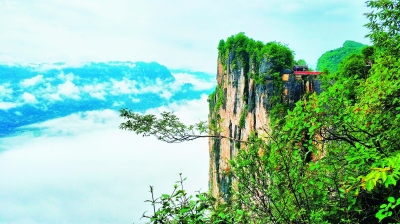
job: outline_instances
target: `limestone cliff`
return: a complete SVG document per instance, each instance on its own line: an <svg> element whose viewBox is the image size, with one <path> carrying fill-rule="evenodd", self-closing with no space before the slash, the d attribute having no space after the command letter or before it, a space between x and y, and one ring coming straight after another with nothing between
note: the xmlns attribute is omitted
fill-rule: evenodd
<svg viewBox="0 0 400 224"><path fill-rule="evenodd" d="M286 103L289 109L293 107L295 102L301 99L303 95L307 92L319 91L319 80L314 80L314 76L296 76L291 69L281 69L278 73L275 64L277 59L270 55L266 54L258 61L248 57L246 62L241 61L236 57L241 56L231 47L226 49L227 55L220 54L218 59L217 74L217 86L215 92L209 96L209 105L210 109L209 118L209 124L212 129L222 136L226 136L230 138L211 138L209 141L210 159L209 178L209 188L214 196L223 196L226 200L229 195L229 189L233 181L230 174L229 161L235 157L239 150L243 150L244 145L232 139L242 140L246 141L251 132L257 130L259 135L270 129L270 112L274 105L274 100L278 99L280 101ZM251 51L245 54L250 55ZM234 45L237 49L238 44Z"/></svg>

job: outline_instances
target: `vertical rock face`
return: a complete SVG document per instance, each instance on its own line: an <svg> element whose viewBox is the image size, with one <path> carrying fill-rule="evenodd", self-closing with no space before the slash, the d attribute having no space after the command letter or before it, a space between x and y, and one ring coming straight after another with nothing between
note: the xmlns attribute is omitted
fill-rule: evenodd
<svg viewBox="0 0 400 224"><path fill-rule="evenodd" d="M219 121L220 133L223 136L227 136L232 139L225 138L219 139L215 138L209 140L210 158L210 177L209 186L214 196L223 195L228 196L229 188L231 186L232 180L229 174L229 162L238 152L240 144L230 139L247 140L251 131L269 127L268 106L269 108L268 96L272 95L273 90L272 85L272 80L267 80L265 85L255 85L254 80L250 78L245 70L239 66L234 67L230 64L231 60L227 62L227 68L225 71L219 59L217 77L218 87L214 99L210 98L210 124L214 123Z"/></svg>
<svg viewBox="0 0 400 224"><path fill-rule="evenodd" d="M246 141L252 131L257 131L259 136L270 130L270 121L269 112L273 106L272 98L277 96L284 102L288 104L289 108L293 108L296 101L300 100L306 92L320 91L318 80L314 80L312 76L308 77L295 77L292 70L286 69L281 72L281 88L278 88L273 78L269 75L273 62L265 58L257 65L251 63L247 70L234 60L235 55L231 52L224 66L218 58L217 85L216 91L210 95L209 102L210 111L209 116L209 123L212 128L218 127L214 134L219 134L230 138L209 138L210 159L209 178L209 188L214 196L222 196L226 201L229 196L229 190L233 180L230 174L229 160L233 159L243 145L237 140ZM262 79L257 81L251 78L249 74L254 73L263 74ZM254 71L256 67L259 71Z"/></svg>

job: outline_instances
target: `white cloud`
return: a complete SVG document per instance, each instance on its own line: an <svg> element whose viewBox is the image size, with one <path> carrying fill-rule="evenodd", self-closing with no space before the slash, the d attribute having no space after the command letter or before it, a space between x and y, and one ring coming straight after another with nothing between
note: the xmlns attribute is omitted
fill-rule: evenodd
<svg viewBox="0 0 400 224"><path fill-rule="evenodd" d="M28 87L35 86L35 85L40 83L43 82L43 75L38 75L36 76L31 78L25 79L24 80L20 82L23 88L24 87Z"/></svg>
<svg viewBox="0 0 400 224"><path fill-rule="evenodd" d="M63 83L64 84L59 84L58 87L58 94L61 95L65 96L69 98L78 99L80 98L79 95L80 92L79 89L72 81L68 80Z"/></svg>
<svg viewBox="0 0 400 224"><path fill-rule="evenodd" d="M170 99L173 94L170 92L165 90L161 92L160 96L165 99L168 100Z"/></svg>
<svg viewBox="0 0 400 224"><path fill-rule="evenodd" d="M126 66L130 68L134 68L136 67L136 63L135 62L127 61L111 61L107 63L109 64L107 65L114 66Z"/></svg>
<svg viewBox="0 0 400 224"><path fill-rule="evenodd" d="M18 104L17 103L9 102L0 102L0 110L7 110L13 108L18 107Z"/></svg>
<svg viewBox="0 0 400 224"><path fill-rule="evenodd" d="M37 103L37 99L36 98L33 94L25 92L24 92L22 96L22 98L26 103L33 104Z"/></svg>
<svg viewBox="0 0 400 224"><path fill-rule="evenodd" d="M200 189L207 192L208 172L208 147L206 139L180 144L169 144L157 141L153 138L144 138L131 132L119 130L118 125L122 121L117 112L108 110L79 113L29 126L33 134L29 132L19 136L0 140L0 179L7 180L0 183L0 215L2 223L100 223L108 222L115 223L144 223L139 219L144 211L150 211L151 206L142 201L150 198L149 185L155 186L155 195L159 197L163 193L171 193L175 181L179 178L178 174L182 172L188 179L185 184L185 188L191 193ZM199 108L199 104L207 105L204 97L200 100L177 103L169 107L179 112L193 115L192 112L203 119L207 119L207 114L200 111L193 111ZM196 122L199 118L184 116L190 123Z"/></svg>
<svg viewBox="0 0 400 224"><path fill-rule="evenodd" d="M188 124L195 123L203 120L207 120L208 109L208 105L207 101L208 97L206 94L202 94L200 99L190 100L186 100L169 103L167 106L163 106L146 110L145 114L159 114L164 111L174 112L183 122Z"/></svg>
<svg viewBox="0 0 400 224"><path fill-rule="evenodd" d="M58 93L53 93L48 95L49 99L53 100L54 101L62 101L62 99Z"/></svg>
<svg viewBox="0 0 400 224"><path fill-rule="evenodd" d="M59 86L52 86L50 82L46 82L45 85L46 87L44 88L42 87L38 89L37 88L36 95L40 95L39 94L43 97L41 98L47 99L51 101L62 101L62 99L59 94L58 92L59 88Z"/></svg>
<svg viewBox="0 0 400 224"><path fill-rule="evenodd" d="M41 71L45 72L49 70L61 70L66 68L81 67L85 65L86 63L81 62L77 62L73 63L74 62L70 62L66 63L64 62L62 63L41 63L39 67L36 68L37 71ZM49 79L48 77L46 80Z"/></svg>
<svg viewBox="0 0 400 224"><path fill-rule="evenodd" d="M83 91L88 92L94 92L103 91L105 88L105 84L97 83L99 84L91 85L87 85L83 86Z"/></svg>
<svg viewBox="0 0 400 224"><path fill-rule="evenodd" d="M80 112L66 116L66 117L49 120L44 122L30 125L25 127L30 128L45 129L48 135L74 135L81 134L85 133L94 129L100 129L106 127L112 127L109 125L107 126L107 122L113 125L119 121L119 117L115 111L107 109L107 110L96 111Z"/></svg>
<svg viewBox="0 0 400 224"><path fill-rule="evenodd" d="M140 98L132 98L132 102L135 103L139 103L141 101ZM114 102L114 106L120 106L120 104L115 104Z"/></svg>
<svg viewBox="0 0 400 224"><path fill-rule="evenodd" d="M7 98L7 99L11 98L11 94L13 93L13 89L9 86L11 86L10 83L6 83L2 85L0 85L0 99L3 98L3 99Z"/></svg>
<svg viewBox="0 0 400 224"><path fill-rule="evenodd" d="M148 82L142 82L144 83L140 83L139 86L140 93L159 93L163 91L164 91L167 86L163 83L153 84L154 83L148 84Z"/></svg>
<svg viewBox="0 0 400 224"><path fill-rule="evenodd" d="M176 81L175 81L171 87L173 89L178 89L183 85L186 83L190 83L194 85L193 89L196 90L207 90L212 88L216 86L216 81L215 76L213 76L212 81L208 80L200 79L195 76L188 73L173 73L172 75L174 76Z"/></svg>
<svg viewBox="0 0 400 224"><path fill-rule="evenodd" d="M69 73L65 75L64 72L62 72L57 76L60 80L67 81L73 81L76 77L74 74L70 73Z"/></svg>
<svg viewBox="0 0 400 224"><path fill-rule="evenodd" d="M106 100L104 96L106 94L103 92L93 92L89 93L90 96L94 98L96 98L102 100Z"/></svg>
<svg viewBox="0 0 400 224"><path fill-rule="evenodd" d="M83 87L83 91L89 93L91 97L96 98L101 100L105 100L106 91L105 93L104 89L105 90L106 83L96 83L98 84L90 85L86 85Z"/></svg>
<svg viewBox="0 0 400 224"><path fill-rule="evenodd" d="M52 86L50 82L46 82L46 90L45 88L46 92L55 92L56 91L54 87Z"/></svg>
<svg viewBox="0 0 400 224"><path fill-rule="evenodd" d="M122 77L124 78L120 81L118 81L112 78L110 80L112 84L112 89L111 94L116 95L122 94L139 93L140 91L136 88L137 82L134 80L130 80L125 77Z"/></svg>
<svg viewBox="0 0 400 224"><path fill-rule="evenodd" d="M113 101L113 107L121 106L125 104L123 101L119 102L115 101L114 103ZM133 102L138 100L139 102L140 100L141 99L137 99L133 98L132 101Z"/></svg>

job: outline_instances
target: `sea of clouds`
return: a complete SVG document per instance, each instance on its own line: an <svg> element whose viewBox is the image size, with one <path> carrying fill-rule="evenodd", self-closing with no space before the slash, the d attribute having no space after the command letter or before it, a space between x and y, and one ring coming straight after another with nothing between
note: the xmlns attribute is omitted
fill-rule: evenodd
<svg viewBox="0 0 400 224"><path fill-rule="evenodd" d="M72 73L60 73L53 76L34 73L27 77L10 79L4 79L0 87L0 106L3 128L7 132L0 139L0 223L145 223L140 218L144 211L151 211L151 205L144 200L150 199L149 186L155 186L155 196L172 192L174 183L179 179L179 173L188 178L184 187L191 193L208 190L208 173L209 155L207 138L180 144L170 144L158 141L151 137L145 138L117 128L122 121L117 110L121 107L127 107L145 114L149 113L158 114L163 111L172 111L188 124L207 119L208 110L207 93L215 87L215 78L211 75L186 71L174 71L170 82L161 82L156 79L148 81L145 86L142 81L134 83L127 75L98 78L97 83L91 83L85 76ZM19 125L10 124L22 117L28 116L31 111L37 114ZM147 106L133 107L145 101ZM71 108L65 112L57 109L59 105L62 109ZM10 120L8 124L4 118L6 113ZM156 96L142 94L147 91ZM170 96L163 95L166 91L170 91ZM95 104L91 106L82 106L88 103ZM50 111L59 111L58 116ZM141 91L135 94L136 89Z"/></svg>

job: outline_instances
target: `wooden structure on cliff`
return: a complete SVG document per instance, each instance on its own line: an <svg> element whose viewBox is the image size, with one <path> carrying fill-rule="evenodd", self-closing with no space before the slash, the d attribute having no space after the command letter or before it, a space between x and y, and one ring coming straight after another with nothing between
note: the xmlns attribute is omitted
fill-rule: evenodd
<svg viewBox="0 0 400 224"><path fill-rule="evenodd" d="M311 93L316 92L318 95L321 91L320 86L320 81L315 77L323 73L321 72L313 71L309 71L308 66L298 65L294 65L293 70L285 69L282 73L283 89L282 98L284 102L286 102L290 109L293 109L295 103L307 92Z"/></svg>

